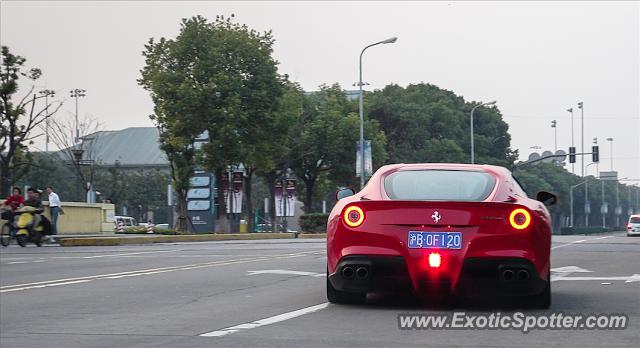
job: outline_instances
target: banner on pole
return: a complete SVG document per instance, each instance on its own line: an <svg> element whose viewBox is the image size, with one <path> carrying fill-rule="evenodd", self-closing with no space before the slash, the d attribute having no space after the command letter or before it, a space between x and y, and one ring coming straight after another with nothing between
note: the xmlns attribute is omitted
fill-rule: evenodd
<svg viewBox="0 0 640 348"><path fill-rule="evenodd" d="M372 163L371 144L371 140L364 140L365 163L365 172L367 177L370 177L372 174ZM360 178L361 172L361 157L360 144L358 141L356 144L356 176Z"/></svg>

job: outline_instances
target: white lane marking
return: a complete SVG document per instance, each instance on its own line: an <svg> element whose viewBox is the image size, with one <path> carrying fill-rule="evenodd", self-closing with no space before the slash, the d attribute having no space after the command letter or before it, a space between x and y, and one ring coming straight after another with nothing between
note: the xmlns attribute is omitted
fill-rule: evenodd
<svg viewBox="0 0 640 348"><path fill-rule="evenodd" d="M640 274L633 274L635 275L627 276L604 277L559 277L554 280L558 280L589 281L596 281L619 280L619 281L623 280L627 283L636 282L640 282Z"/></svg>
<svg viewBox="0 0 640 348"><path fill-rule="evenodd" d="M571 245L585 242L587 240L577 240L579 241L575 241L564 244L559 245L551 248L551 250L555 250L555 249Z"/></svg>
<svg viewBox="0 0 640 348"><path fill-rule="evenodd" d="M131 277L177 271L182 271L210 267L252 262L265 261L286 257L297 257L316 254L318 252L308 252L303 253L276 255L265 255L259 258L228 260L213 261L209 262L177 266L132 271L89 276L54 280L30 283L10 285L0 287L0 293L9 292L18 290L11 290L16 288L23 290L42 288L46 285L57 284L61 285L74 284L78 281L92 281L100 279L118 279L126 277Z"/></svg>
<svg viewBox="0 0 640 348"><path fill-rule="evenodd" d="M7 263L8 264L21 264L30 263L30 261L16 261Z"/></svg>
<svg viewBox="0 0 640 348"><path fill-rule="evenodd" d="M552 268L551 271L551 282L553 282L565 277L573 273L589 273L592 271L575 266L564 266L566 267Z"/></svg>
<svg viewBox="0 0 640 348"><path fill-rule="evenodd" d="M248 271L248 275L267 274L291 275L309 276L320 277L325 276L325 274L321 273L311 272L301 271L285 270L281 270L278 269L274 270L264 270L252 271Z"/></svg>
<svg viewBox="0 0 640 348"><path fill-rule="evenodd" d="M552 247L551 250L555 250L555 249L571 245L587 242L587 241L598 240L614 237L615 236L605 236L603 237L597 237L588 239L584 239L570 242Z"/></svg>
<svg viewBox="0 0 640 348"><path fill-rule="evenodd" d="M566 267L553 268L552 267L551 272L560 273L587 273L592 272L592 271L575 266L564 266Z"/></svg>
<svg viewBox="0 0 640 348"><path fill-rule="evenodd" d="M597 240L609 238L613 237L615 236L603 236L605 237L601 237L590 239L593 240Z"/></svg>
<svg viewBox="0 0 640 348"><path fill-rule="evenodd" d="M198 335L202 337L220 337L237 332L237 331L251 329L284 321L307 314L312 313L327 308L330 303L323 303L317 305L308 307L293 311L270 317L248 323L241 324L223 329L210 332Z"/></svg>
<svg viewBox="0 0 640 348"><path fill-rule="evenodd" d="M78 281L73 281L57 283L46 284L34 286L24 287L12 288L4 290L0 290L0 293L8 292L19 291L38 288L52 287L56 286L67 285L82 283L89 282L93 280L76 280Z"/></svg>
<svg viewBox="0 0 640 348"><path fill-rule="evenodd" d="M163 251L159 251L137 252L126 253L114 254L96 255L92 256L72 257L58 257L61 258L73 258L92 259L110 257L114 257L125 256L134 255L151 254L160 253L177 252L182 250L165 250Z"/></svg>

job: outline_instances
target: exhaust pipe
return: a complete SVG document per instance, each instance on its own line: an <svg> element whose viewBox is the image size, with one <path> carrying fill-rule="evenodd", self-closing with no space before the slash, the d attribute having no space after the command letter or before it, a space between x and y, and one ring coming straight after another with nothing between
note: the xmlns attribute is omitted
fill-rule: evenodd
<svg viewBox="0 0 640 348"><path fill-rule="evenodd" d="M517 279L520 281L524 281L529 280L530 276L529 272L527 270L523 269L522 269L517 272Z"/></svg>
<svg viewBox="0 0 640 348"><path fill-rule="evenodd" d="M513 271L508 269L502 272L502 276L503 280L507 281L511 281L514 279L514 275L515 275Z"/></svg>
<svg viewBox="0 0 640 348"><path fill-rule="evenodd" d="M368 272L367 268L363 267L361 267L357 269L356 274L357 278L362 279L367 278L368 276Z"/></svg>
<svg viewBox="0 0 640 348"><path fill-rule="evenodd" d="M353 268L349 266L344 266L342 270L342 276L345 278L351 278L354 276L354 272L355 273Z"/></svg>

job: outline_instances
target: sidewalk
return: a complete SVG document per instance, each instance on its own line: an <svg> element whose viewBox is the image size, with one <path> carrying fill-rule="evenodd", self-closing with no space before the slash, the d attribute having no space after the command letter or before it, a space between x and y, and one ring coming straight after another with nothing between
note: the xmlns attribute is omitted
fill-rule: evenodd
<svg viewBox="0 0 640 348"><path fill-rule="evenodd" d="M293 233L252 233L230 234L198 234L176 235L140 234L120 234L111 233L107 234L77 235L59 235L55 237L61 246L111 246L131 244L142 244L163 243L186 242L221 241L232 240L254 240L277 239L310 238L326 238L326 234L314 233L302 233L297 236Z"/></svg>

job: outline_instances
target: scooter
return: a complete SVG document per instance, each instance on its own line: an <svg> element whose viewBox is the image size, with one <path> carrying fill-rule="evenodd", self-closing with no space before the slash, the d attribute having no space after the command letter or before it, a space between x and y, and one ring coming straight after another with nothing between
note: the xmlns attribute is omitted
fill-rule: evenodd
<svg viewBox="0 0 640 348"><path fill-rule="evenodd" d="M30 242L34 243L36 246L41 247L43 242L43 236L45 233L45 226L44 217L40 215L40 210L30 206L25 206L16 210L16 216L14 220L15 227L17 231L15 237L18 244L22 247L26 247L27 243Z"/></svg>

